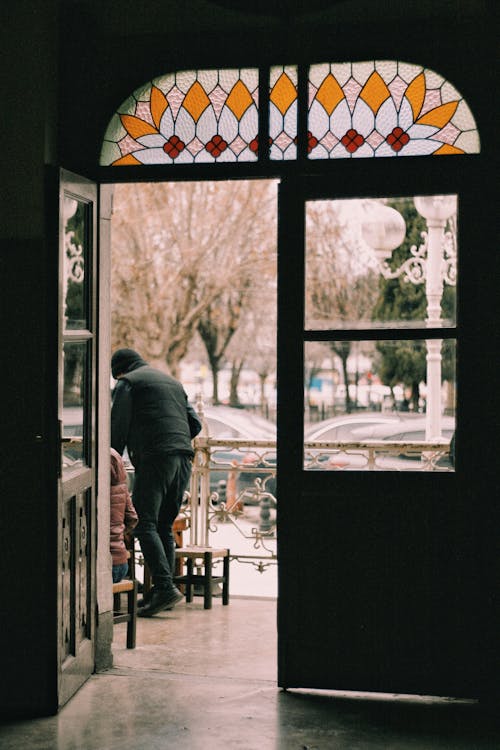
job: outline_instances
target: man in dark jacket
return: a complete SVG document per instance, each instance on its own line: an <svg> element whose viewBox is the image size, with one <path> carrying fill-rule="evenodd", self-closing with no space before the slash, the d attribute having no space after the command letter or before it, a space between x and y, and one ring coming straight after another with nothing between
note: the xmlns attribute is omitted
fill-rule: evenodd
<svg viewBox="0 0 500 750"><path fill-rule="evenodd" d="M185 391L177 380L148 365L136 351L129 349L120 349L113 354L111 362L112 375L118 381L113 393L111 416L111 445L121 456L126 446L135 471L133 501L140 520L134 532L139 540L143 556L150 570L154 584L151 597L138 612L139 616L151 616L162 610L171 608L184 598L173 582L175 547L172 525L179 512L183 494L188 485L191 473L193 453L191 441L201 430L201 423L193 408L189 405Z"/></svg>

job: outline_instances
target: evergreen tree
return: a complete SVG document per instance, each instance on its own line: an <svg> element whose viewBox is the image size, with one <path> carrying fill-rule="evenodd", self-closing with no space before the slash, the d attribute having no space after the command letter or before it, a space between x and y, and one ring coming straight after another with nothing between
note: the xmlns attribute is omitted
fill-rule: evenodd
<svg viewBox="0 0 500 750"><path fill-rule="evenodd" d="M419 384L426 381L426 349L425 340L403 341L377 342L377 349L380 356L377 370L382 382L392 387L401 382L412 391L410 399L413 410L418 411L420 397ZM396 325L401 324L405 325L405 321L424 321L426 317L426 304L425 283L417 285L405 280L403 275L395 279L386 279L380 275L379 288L379 298L373 310L373 320ZM421 233L427 229L425 219L417 212L412 198L405 198L386 202L392 207L399 211L405 220L407 229L405 239L401 246L394 251L389 262L391 270L397 269L410 255L410 248L414 245L419 246L423 241ZM442 380L454 379L454 350L450 342L444 342L442 349ZM445 285L442 300L442 319L454 320L455 312L455 287Z"/></svg>

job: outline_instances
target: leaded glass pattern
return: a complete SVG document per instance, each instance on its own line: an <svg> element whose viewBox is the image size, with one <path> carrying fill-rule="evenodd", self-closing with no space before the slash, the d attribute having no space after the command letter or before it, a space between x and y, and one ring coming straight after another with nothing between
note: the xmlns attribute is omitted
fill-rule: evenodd
<svg viewBox="0 0 500 750"><path fill-rule="evenodd" d="M269 129L270 159L275 160L291 160L296 159L297 153L297 66L274 66L270 72L269 111Z"/></svg>
<svg viewBox="0 0 500 750"><path fill-rule="evenodd" d="M106 130L100 161L102 166L216 162L255 161L257 157L258 139L258 69L242 69L181 71L159 77L136 90L118 109Z"/></svg>
<svg viewBox="0 0 500 750"><path fill-rule="evenodd" d="M437 73L418 65L395 61L368 61L370 62L316 64L309 67L307 153L311 159L469 154L480 153L480 140L474 118L466 102L454 86ZM100 161L102 166L230 162L252 162L257 160L259 144L259 72L257 68L181 71L158 77L139 88L119 107L106 130ZM297 66L271 66L269 84L269 132L265 135L269 145L269 158L274 161L295 160L297 156L298 115L299 110Z"/></svg>
<svg viewBox="0 0 500 750"><path fill-rule="evenodd" d="M473 116L466 102L456 89L439 74L417 65L393 61L371 61L356 63L327 63L310 66L308 87L309 97L308 127L309 131L309 159L346 158L350 157L446 155L453 154L478 153L480 149L479 137Z"/></svg>

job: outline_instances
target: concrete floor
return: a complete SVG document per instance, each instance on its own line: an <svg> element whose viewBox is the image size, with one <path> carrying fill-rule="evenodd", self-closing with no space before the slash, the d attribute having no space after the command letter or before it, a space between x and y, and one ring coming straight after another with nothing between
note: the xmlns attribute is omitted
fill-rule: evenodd
<svg viewBox="0 0 500 750"><path fill-rule="evenodd" d="M295 691L283 692L276 687L276 601L269 599L248 599L233 597L226 608L216 598L212 610L205 611L200 598L150 619L139 619L136 650L125 649L125 623L115 627L114 666L109 671L93 676L56 717L0 724L0 750L228 750L500 750L500 740L491 711L485 714L474 702L354 694Z"/></svg>

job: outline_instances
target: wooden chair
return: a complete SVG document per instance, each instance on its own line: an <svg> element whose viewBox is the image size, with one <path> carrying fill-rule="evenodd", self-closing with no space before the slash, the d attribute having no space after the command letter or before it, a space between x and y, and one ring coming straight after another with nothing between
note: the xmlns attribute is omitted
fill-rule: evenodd
<svg viewBox="0 0 500 750"><path fill-rule="evenodd" d="M129 575L132 576L117 583L113 583L113 623L118 624L123 622L127 622L127 637L126 644L129 649L135 648L136 644L137 608L138 583L135 577L135 571L133 553L131 555L130 546L134 542L129 540L127 544L129 563ZM121 604L121 593L127 593L127 607L126 611L122 611Z"/></svg>
<svg viewBox="0 0 500 750"><path fill-rule="evenodd" d="M174 576L174 583L179 584L184 587L186 602L191 603L193 596L198 594L192 589L196 585L202 585L202 594L204 598L204 609L212 609L213 585L222 583L222 605L229 605L229 573L230 553L229 549L205 547L181 547L176 550L176 560L180 562L181 568L186 565L186 573ZM214 576L212 570L214 560L223 558L223 570L221 576ZM193 572L195 567L203 572L197 573Z"/></svg>
<svg viewBox="0 0 500 750"><path fill-rule="evenodd" d="M128 649L133 649L136 645L137 604L137 599L138 585L137 580L124 579L117 583L113 584L113 598L115 610L113 616L113 624L127 622L127 636L126 645ZM121 611L121 593L127 592L127 611Z"/></svg>
<svg viewBox="0 0 500 750"><path fill-rule="evenodd" d="M183 532L187 530L189 524L185 516L178 516L175 520L172 529L176 546L177 547L182 547L183 543ZM152 586L150 570L144 561L143 594L145 595L149 592ZM180 562L176 557L176 567L175 571L176 575L180 575Z"/></svg>

